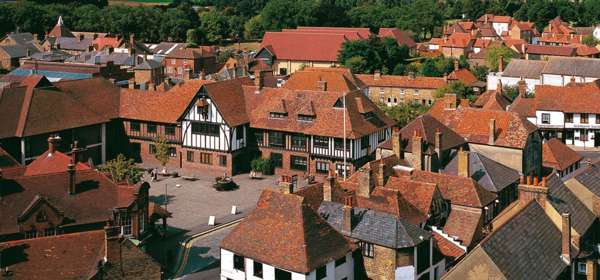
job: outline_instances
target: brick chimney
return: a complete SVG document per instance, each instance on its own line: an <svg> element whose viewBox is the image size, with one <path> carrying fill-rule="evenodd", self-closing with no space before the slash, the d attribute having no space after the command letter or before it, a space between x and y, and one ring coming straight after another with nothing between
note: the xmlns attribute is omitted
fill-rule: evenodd
<svg viewBox="0 0 600 280"><path fill-rule="evenodd" d="M263 86L264 81L263 78L263 73L260 71L256 71L255 76L254 83L258 90L261 90Z"/></svg>
<svg viewBox="0 0 600 280"><path fill-rule="evenodd" d="M134 54L135 56L135 36L132 32L129 36L129 54L133 56ZM134 61L137 61L135 58Z"/></svg>
<svg viewBox="0 0 600 280"><path fill-rule="evenodd" d="M323 201L327 201L331 202L332 200L332 190L335 183L334 171L330 169L328 175L328 176L323 185Z"/></svg>
<svg viewBox="0 0 600 280"><path fill-rule="evenodd" d="M372 181L371 175L371 171L364 168L359 168L358 173L359 173L358 194L359 195L363 197L369 198L374 184Z"/></svg>
<svg viewBox="0 0 600 280"><path fill-rule="evenodd" d="M434 142L435 147L435 151L438 156L438 159L442 162L443 162L442 155L442 135L443 137L441 130L438 128L436 128L435 135L435 144Z"/></svg>
<svg viewBox="0 0 600 280"><path fill-rule="evenodd" d="M504 70L504 60L503 56L499 56L498 67L498 72L503 72Z"/></svg>
<svg viewBox="0 0 600 280"><path fill-rule="evenodd" d="M454 71L460 70L459 69L459 62L458 60L454 60L453 63L454 67Z"/></svg>
<svg viewBox="0 0 600 280"><path fill-rule="evenodd" d="M78 146L78 142L76 139L71 146L71 155L72 161L75 165L79 160L78 159L78 154L84 149L79 148Z"/></svg>
<svg viewBox="0 0 600 280"><path fill-rule="evenodd" d="M461 149L458 153L458 168L457 172L458 176L465 177L470 177L469 168L469 152L465 151Z"/></svg>
<svg viewBox="0 0 600 280"><path fill-rule="evenodd" d="M192 69L190 68L187 68L183 69L183 80L186 81L191 80L192 73Z"/></svg>
<svg viewBox="0 0 600 280"><path fill-rule="evenodd" d="M281 192L285 194L292 194L294 191L294 189L292 181L292 177L288 175L282 175L280 178L279 183L279 187Z"/></svg>
<svg viewBox="0 0 600 280"><path fill-rule="evenodd" d="M48 151L50 155L54 154L57 150L61 140L60 136L56 135L57 136L50 136L47 141L48 141Z"/></svg>
<svg viewBox="0 0 600 280"><path fill-rule="evenodd" d="M105 259L107 263L112 264L117 264L121 263L122 254L121 247L121 243L122 239L120 228L117 226L108 226L108 225L104 227L105 233Z"/></svg>
<svg viewBox="0 0 600 280"><path fill-rule="evenodd" d="M400 132L400 128L396 127L394 127L392 131L392 139L391 137L392 145L392 149L394 153L398 158L399 159L404 159L404 152L402 142L402 136Z"/></svg>
<svg viewBox="0 0 600 280"><path fill-rule="evenodd" d="M373 75L374 80L380 80L381 78L381 71L379 70L375 70L374 73L374 77Z"/></svg>
<svg viewBox="0 0 600 280"><path fill-rule="evenodd" d="M561 216L562 220L561 233L561 257L566 264L570 264L571 262L571 222L570 213L562 213Z"/></svg>
<svg viewBox="0 0 600 280"><path fill-rule="evenodd" d="M545 177L542 178L541 183L537 178L537 176L521 176L519 185L518 190L518 198L520 202L524 205L528 203L529 201L534 200L538 201L543 207L547 198L548 193L547 182L547 178Z"/></svg>
<svg viewBox="0 0 600 280"><path fill-rule="evenodd" d="M317 81L317 90L320 91L327 91L327 81L322 80L318 80L320 81Z"/></svg>
<svg viewBox="0 0 600 280"><path fill-rule="evenodd" d="M489 136L488 143L489 145L493 145L495 144L496 136L496 123L494 118L493 118L489 120Z"/></svg>
<svg viewBox="0 0 600 280"><path fill-rule="evenodd" d="M499 79L497 84L496 91L497 93L502 94L503 90L503 88L501 80Z"/></svg>
<svg viewBox="0 0 600 280"><path fill-rule="evenodd" d="M412 140L412 147L413 167L418 170L423 170L423 166L422 161L423 161L422 146L422 138L419 133L415 129L414 132Z"/></svg>
<svg viewBox="0 0 600 280"><path fill-rule="evenodd" d="M377 186L383 187L385 184L385 167L386 167L385 163L382 158L379 163L378 166L377 182Z"/></svg>
<svg viewBox="0 0 600 280"><path fill-rule="evenodd" d="M352 209L353 205L351 196L349 196L345 198L343 209L342 207L343 214L342 233L349 234L351 233L352 227Z"/></svg>
<svg viewBox="0 0 600 280"><path fill-rule="evenodd" d="M525 98L526 96L526 91L527 87L526 86L526 82L522 79L518 81L518 91L519 95L521 98Z"/></svg>
<svg viewBox="0 0 600 280"><path fill-rule="evenodd" d="M71 164L70 162L67 167L68 175L68 192L71 196L72 195L76 194L76 180L75 176L76 174L75 165L71 160Z"/></svg>

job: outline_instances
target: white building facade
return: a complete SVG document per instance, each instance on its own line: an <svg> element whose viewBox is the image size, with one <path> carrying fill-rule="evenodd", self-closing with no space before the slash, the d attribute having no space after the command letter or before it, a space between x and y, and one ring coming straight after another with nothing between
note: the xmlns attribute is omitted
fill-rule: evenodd
<svg viewBox="0 0 600 280"><path fill-rule="evenodd" d="M537 110L534 122L542 134L545 139L556 138L561 139L565 144L580 147L596 147L600 146L600 115L589 113L566 113L559 111L553 111Z"/></svg>

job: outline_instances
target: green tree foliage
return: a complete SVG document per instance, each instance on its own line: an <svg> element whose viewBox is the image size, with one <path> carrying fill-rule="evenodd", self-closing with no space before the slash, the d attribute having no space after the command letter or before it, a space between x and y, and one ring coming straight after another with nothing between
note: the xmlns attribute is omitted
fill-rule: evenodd
<svg viewBox="0 0 600 280"><path fill-rule="evenodd" d="M342 47L338 56L338 60L345 66L349 68L355 73L372 73L376 70L380 70L384 74L390 74L395 70L398 65L403 64L409 56L409 52L407 46L398 46L397 42L389 37L383 39L373 36L365 40L357 40L345 42Z"/></svg>
<svg viewBox="0 0 600 280"><path fill-rule="evenodd" d="M121 182L126 181L131 184L134 184L140 181L142 174L138 168L136 167L133 159L127 159L123 154L119 154L115 159L107 161L102 167L101 165L100 171L105 172L110 174L112 178L115 182Z"/></svg>
<svg viewBox="0 0 600 280"><path fill-rule="evenodd" d="M163 167L167 164L170 158L170 151L169 153L170 146L167 142L165 138L161 137L160 137L156 139L155 139L154 143L155 147L155 151L154 155L155 157L160 163Z"/></svg>
<svg viewBox="0 0 600 280"><path fill-rule="evenodd" d="M385 114L394 120L398 126L402 127L404 126L419 116L426 113L430 107L418 103L414 103L402 103L398 105L394 106L388 106L382 103L378 103L378 107L383 110Z"/></svg>
<svg viewBox="0 0 600 280"><path fill-rule="evenodd" d="M582 41L583 43L584 44L591 47L594 47L600 43L593 35L586 35L583 39Z"/></svg>
<svg viewBox="0 0 600 280"><path fill-rule="evenodd" d="M441 77L452 72L454 69L454 63L455 59L451 58L447 58L440 56L432 58L428 58L423 61L419 70L419 72L422 76L435 77ZM462 56L459 60L459 66L462 68L468 68L468 64L467 60Z"/></svg>
<svg viewBox="0 0 600 280"><path fill-rule="evenodd" d="M512 50L506 47L502 46L499 47L496 46L488 48L486 55L486 61L489 66L491 71L497 71L498 69L500 59L501 55L506 66L512 58L518 57L518 54Z"/></svg>
<svg viewBox="0 0 600 280"><path fill-rule="evenodd" d="M485 81L487 80L487 76L489 72L489 70L487 66L483 65L478 65L471 68L471 71L479 81Z"/></svg>
<svg viewBox="0 0 600 280"><path fill-rule="evenodd" d="M474 100L478 97L474 93L474 92L472 88L467 86L461 82L457 81L458 82L453 82L443 87L436 90L435 97L439 98L443 97L446 93L451 93L456 94L457 98L461 99L465 98L470 100L471 101L476 101Z"/></svg>

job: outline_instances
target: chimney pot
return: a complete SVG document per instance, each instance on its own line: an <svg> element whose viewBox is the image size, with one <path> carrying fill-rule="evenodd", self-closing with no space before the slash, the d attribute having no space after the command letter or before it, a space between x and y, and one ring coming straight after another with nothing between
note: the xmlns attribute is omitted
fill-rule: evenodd
<svg viewBox="0 0 600 280"><path fill-rule="evenodd" d="M533 177L533 184L534 186L538 186L539 184L539 180L537 176L535 174Z"/></svg>
<svg viewBox="0 0 600 280"><path fill-rule="evenodd" d="M257 70L255 74L255 76L254 83L256 87L260 90L262 89L264 80L263 79L263 73L261 71Z"/></svg>
<svg viewBox="0 0 600 280"><path fill-rule="evenodd" d="M58 148L59 144L59 143L61 140L61 138L60 137L56 135L57 136L50 136L48 139L48 150L49 154L52 154L56 152Z"/></svg>
<svg viewBox="0 0 600 280"><path fill-rule="evenodd" d="M412 144L411 149L412 147L413 163L413 167L418 170L423 170L422 157L423 157L422 150L422 138L419 133L415 129L414 131L414 136L413 134Z"/></svg>
<svg viewBox="0 0 600 280"><path fill-rule="evenodd" d="M333 174L333 170L330 169L329 172L328 176L326 180L323 185L323 201L332 201L332 189L334 185L335 181L335 178Z"/></svg>
<svg viewBox="0 0 600 280"><path fill-rule="evenodd" d="M402 142L402 136L400 130L400 128L396 127L394 127L392 133L392 140L393 150L394 154L399 158L397 159L404 159L404 152Z"/></svg>
<svg viewBox="0 0 600 280"><path fill-rule="evenodd" d="M327 81L322 80L318 80L320 81L317 81L317 90L322 91L327 91Z"/></svg>
<svg viewBox="0 0 600 280"><path fill-rule="evenodd" d="M521 175L519 179L519 183L521 184L525 184L525 176Z"/></svg>
<svg viewBox="0 0 600 280"><path fill-rule="evenodd" d="M546 187L547 182L547 178L546 177L542 177L541 185L542 187Z"/></svg>
<svg viewBox="0 0 600 280"><path fill-rule="evenodd" d="M381 74L380 70L375 70L374 73L374 80L380 80L381 76Z"/></svg>
<svg viewBox="0 0 600 280"><path fill-rule="evenodd" d="M526 96L526 83L522 78L518 83L518 92L520 97L525 98Z"/></svg>

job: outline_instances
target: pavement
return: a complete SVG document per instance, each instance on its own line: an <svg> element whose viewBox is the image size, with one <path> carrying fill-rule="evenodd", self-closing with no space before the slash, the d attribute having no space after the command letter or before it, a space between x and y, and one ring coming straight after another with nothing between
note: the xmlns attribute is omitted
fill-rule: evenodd
<svg viewBox="0 0 600 280"><path fill-rule="evenodd" d="M163 238L155 236L146 241L145 250L162 264L167 276L172 277L179 269L185 252L183 249L187 241L199 234L213 229L219 226L244 217L254 209L260 195L264 189L275 187L277 183L275 176L266 176L263 180L250 179L248 174L235 175L232 179L239 187L231 191L217 191L212 187L215 181L212 175L196 175L197 180L192 181L181 178L159 178L159 181L150 182L150 200L166 208L173 216L167 220L168 226L167 236ZM211 268L216 263L218 268L218 244L228 231L222 230L206 239L193 240L193 245L186 262L183 274ZM208 225L209 216L216 216L216 226ZM237 207L237 214L231 214L233 204Z"/></svg>

